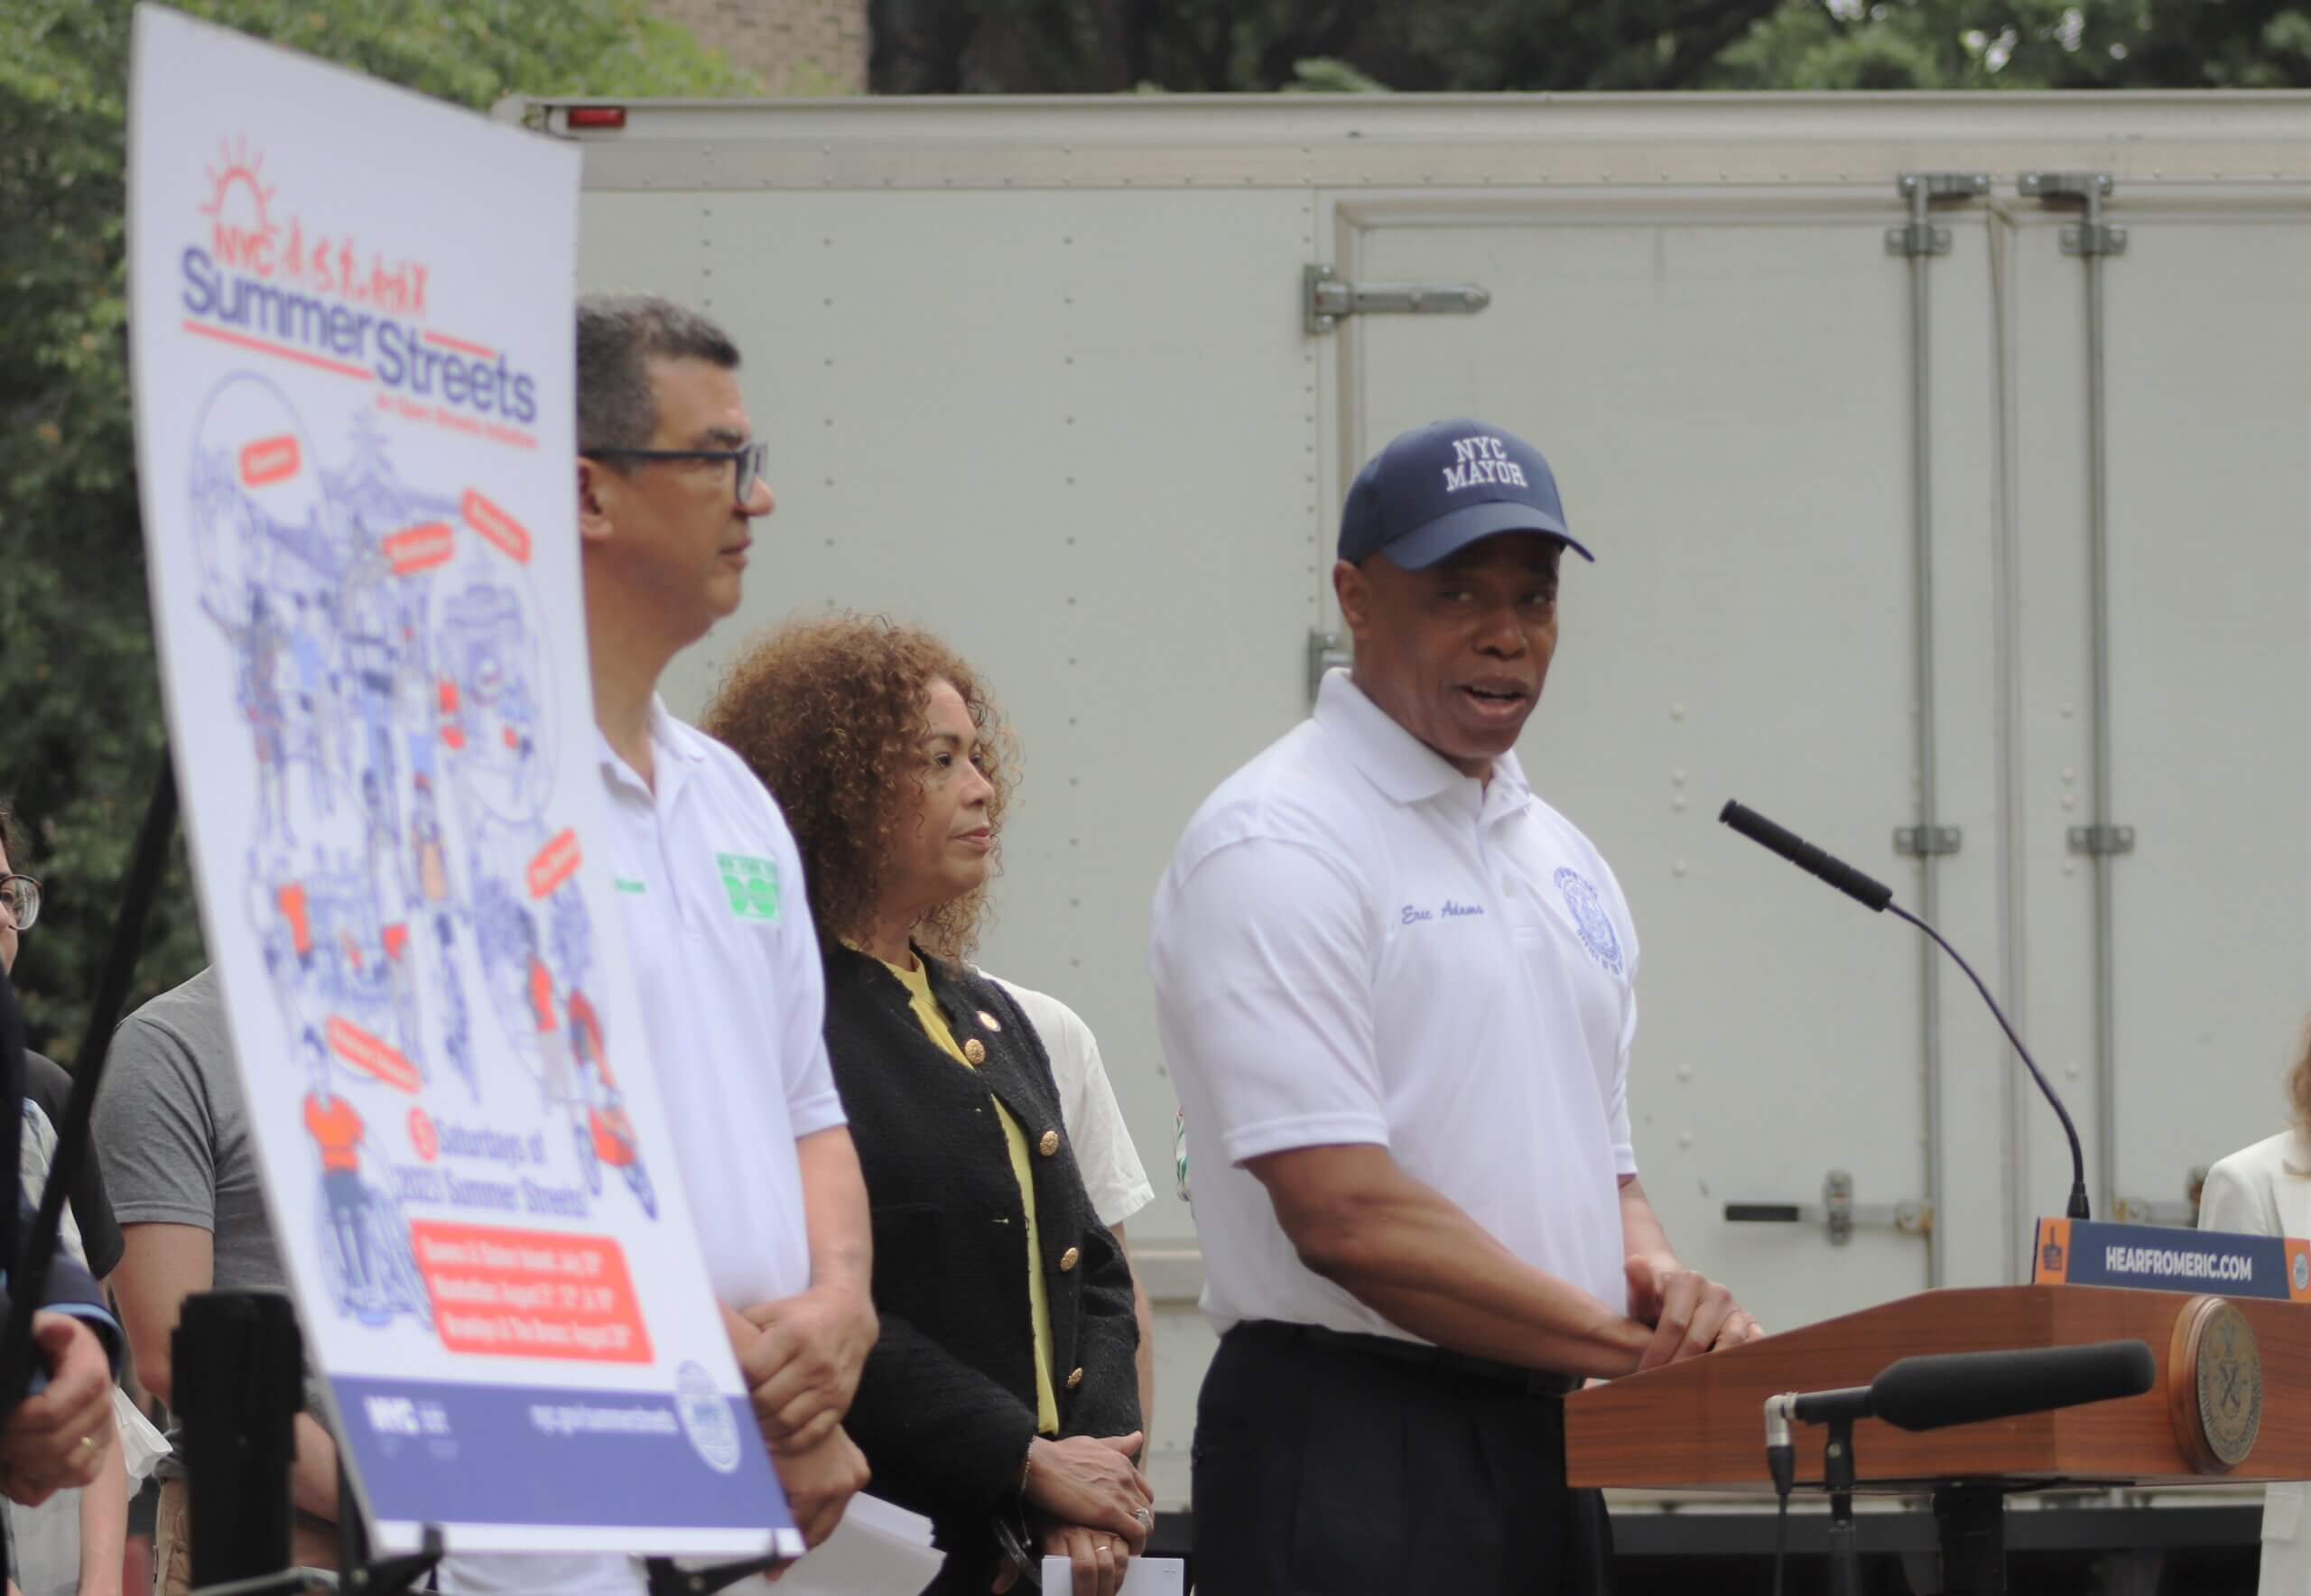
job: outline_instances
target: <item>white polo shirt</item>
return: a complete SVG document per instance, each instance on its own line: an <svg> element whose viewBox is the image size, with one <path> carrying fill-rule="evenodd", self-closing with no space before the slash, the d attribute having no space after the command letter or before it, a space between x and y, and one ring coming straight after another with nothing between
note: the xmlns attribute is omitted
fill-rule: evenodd
<svg viewBox="0 0 2311 1596"><path fill-rule="evenodd" d="M846 1122L823 1040L824 978L797 848L772 795L730 748L669 715L654 700L650 717L655 793L596 734L608 796L609 852L626 942L675 1148L671 1165L681 1170L716 1295L733 1308L794 1295L810 1285L810 1258L795 1139Z"/></svg>
<svg viewBox="0 0 2311 1596"><path fill-rule="evenodd" d="M595 733L608 800L606 848L623 912L622 924L673 1147L643 1155L653 1172L679 1171L716 1296L733 1309L797 1294L810 1285L809 1247L795 1139L846 1122L823 1041L824 979L797 848L773 797L731 749L671 716L654 698L650 717L655 793ZM461 1596L645 1596L643 1565L621 1555L571 1554L453 1556L442 1566L441 1588Z"/></svg>
<svg viewBox="0 0 2311 1596"><path fill-rule="evenodd" d="M1301 1146L1381 1145L1407 1174L1443 1192L1519 1258L1621 1309L1627 1298L1617 1177L1636 1173L1625 1090L1636 1021L1637 942L1618 882L1586 837L1532 792L1513 753L1497 761L1489 784L1463 775L1405 730L1336 669L1323 680L1313 715L1223 783L1191 821L1155 899L1150 952L1163 1044L1183 1106L1206 1281L1202 1305L1216 1329L1265 1318L1405 1338L1406 1333L1301 1263L1246 1160Z"/></svg>
<svg viewBox="0 0 2311 1596"><path fill-rule="evenodd" d="M607 849L623 912L622 926L673 1146L663 1156L643 1150L652 1170L679 1170L716 1297L733 1309L794 1295L811 1284L808 1238L795 1139L846 1122L823 1042L824 979L796 845L772 796L731 749L672 717L654 697L649 721L655 793L596 730L598 758L607 788ZM441 1588L459 1596L644 1596L642 1564L622 1556L575 1554L455 1556L442 1565Z"/></svg>

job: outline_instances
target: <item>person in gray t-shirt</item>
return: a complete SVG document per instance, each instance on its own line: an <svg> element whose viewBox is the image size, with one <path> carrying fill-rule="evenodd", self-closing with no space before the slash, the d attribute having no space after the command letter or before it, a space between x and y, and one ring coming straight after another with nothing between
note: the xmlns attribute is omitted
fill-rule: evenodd
<svg viewBox="0 0 2311 1596"><path fill-rule="evenodd" d="M149 1390L174 1406L170 1339L186 1295L212 1289L288 1293L286 1278L261 1190L258 1168L218 978L212 967L144 1005L123 1022L113 1041L96 1109L94 1139L123 1238L123 1256L112 1280L140 1378ZM302 1566L334 1568L338 1489L335 1444L311 1414L299 1414L293 1489L297 1517L292 1555ZM190 1588L182 1471L165 1462L155 1553L163 1593Z"/></svg>

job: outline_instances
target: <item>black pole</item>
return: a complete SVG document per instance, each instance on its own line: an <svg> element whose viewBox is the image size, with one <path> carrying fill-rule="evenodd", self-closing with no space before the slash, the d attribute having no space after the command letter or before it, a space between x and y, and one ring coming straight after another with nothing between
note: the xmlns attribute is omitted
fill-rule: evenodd
<svg viewBox="0 0 2311 1596"><path fill-rule="evenodd" d="M1861 1596L1861 1564L1852 1502L1857 1478L1852 1439L1854 1418L1848 1414L1830 1420L1824 1452L1824 1484L1830 1497L1832 1513L1827 1536L1828 1559L1827 1587L1833 1596Z"/></svg>
<svg viewBox="0 0 2311 1596"><path fill-rule="evenodd" d="M172 766L164 747L151 798L136 840L113 937L75 1063L73 1086L62 1124L57 1127L57 1148L34 1223L11 1274L7 1320L0 1336L0 1413L12 1413L25 1396L32 1370L32 1318L42 1300L69 1192L87 1155L94 1102L111 1037L125 1007L178 813Z"/></svg>
<svg viewBox="0 0 2311 1596"><path fill-rule="evenodd" d="M1932 1499L1943 1563L1942 1596L2005 1596L2007 1587L2003 1529L2006 1490L2001 1485L1961 1481L1938 1486Z"/></svg>
<svg viewBox="0 0 2311 1596"><path fill-rule="evenodd" d="M172 1362L187 1476L191 1538L191 1583L196 1589L285 1571L292 1562L292 1476L295 1456L294 1417L302 1406L302 1346L291 1300L272 1293L210 1292L189 1295L172 1337Z"/></svg>

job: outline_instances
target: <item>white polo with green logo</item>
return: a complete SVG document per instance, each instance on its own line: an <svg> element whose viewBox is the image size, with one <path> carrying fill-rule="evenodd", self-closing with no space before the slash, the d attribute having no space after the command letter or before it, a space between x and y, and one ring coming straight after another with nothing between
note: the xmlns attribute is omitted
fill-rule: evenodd
<svg viewBox="0 0 2311 1596"><path fill-rule="evenodd" d="M675 1146L665 1166L681 1170L717 1294L734 1307L794 1295L810 1285L810 1262L795 1140L846 1123L823 1044L823 976L795 843L774 800L733 751L653 704L651 720L655 793L597 736L610 820L609 857L626 940Z"/></svg>

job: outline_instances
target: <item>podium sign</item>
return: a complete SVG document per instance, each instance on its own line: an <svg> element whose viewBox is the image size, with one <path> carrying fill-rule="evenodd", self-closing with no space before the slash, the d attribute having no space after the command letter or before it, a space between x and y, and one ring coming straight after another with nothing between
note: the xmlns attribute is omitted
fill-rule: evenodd
<svg viewBox="0 0 2311 1596"><path fill-rule="evenodd" d="M455 1552L801 1553L725 1339L661 1113L606 866L574 506L574 283L578 152L147 5L135 17L129 178L134 380L145 539L172 738L208 945L222 985L269 1211L348 1463L383 1550L410 1551L434 1524Z"/></svg>
<svg viewBox="0 0 2311 1596"><path fill-rule="evenodd" d="M2032 1275L2033 1284L2102 1285L2299 1302L2311 1300L2311 1242L2278 1237L2179 1229L2163 1227L2043 1218L2037 1221Z"/></svg>

